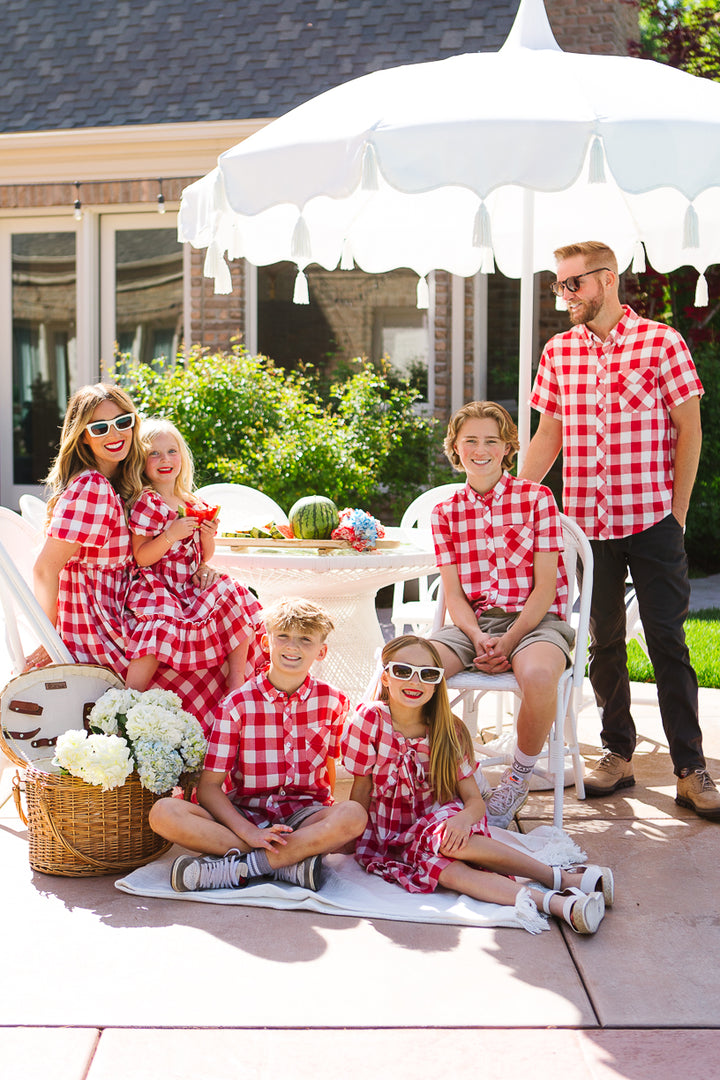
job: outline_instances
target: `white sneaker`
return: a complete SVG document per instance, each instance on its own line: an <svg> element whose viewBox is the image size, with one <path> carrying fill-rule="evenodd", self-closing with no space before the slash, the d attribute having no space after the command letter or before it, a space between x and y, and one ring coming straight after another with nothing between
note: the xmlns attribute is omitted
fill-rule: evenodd
<svg viewBox="0 0 720 1080"><path fill-rule="evenodd" d="M488 824L500 828L506 829L517 813L527 800L530 788L529 779L521 781L514 778L509 767L504 773L499 784L495 789L486 804L486 812Z"/></svg>

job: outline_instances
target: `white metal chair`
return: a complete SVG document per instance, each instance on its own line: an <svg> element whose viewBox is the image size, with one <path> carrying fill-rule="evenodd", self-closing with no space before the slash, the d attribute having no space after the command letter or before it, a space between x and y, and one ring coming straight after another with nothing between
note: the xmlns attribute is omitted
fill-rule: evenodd
<svg viewBox="0 0 720 1080"><path fill-rule="evenodd" d="M563 827L564 758L569 755L572 761L577 799L584 799L583 763L579 750L576 719L581 700L586 666L593 560L590 544L579 526L565 515L561 515L564 543L563 557L568 579L568 600L565 615L569 622L577 600L578 610L572 620L576 630L576 639L572 665L561 675L558 685L556 717L548 738L548 746L543 758L547 757L547 767L535 766L535 772L551 781L554 793L553 825ZM464 721L473 735L478 732L478 703L487 693L512 691L519 699L520 689L512 673L496 675L464 671L447 680L453 707L462 704ZM446 615L444 592L440 584L433 631L443 625ZM482 765L501 763L505 758L486 758ZM582 583L578 588L576 570L578 563L582 566ZM496 722L496 735L502 734L501 721ZM482 746L477 746L478 752L482 754Z"/></svg>
<svg viewBox="0 0 720 1080"><path fill-rule="evenodd" d="M30 524L38 533L42 533L45 525L47 510L47 506L44 500L32 494L24 494L19 497L19 505L22 518Z"/></svg>
<svg viewBox="0 0 720 1080"><path fill-rule="evenodd" d="M13 671L17 673L23 670L27 653L39 644L43 645L54 663L73 663L73 658L32 592L32 569L38 546L38 534L21 517L5 507L0 507L0 601L4 616L6 641ZM32 642L29 647L25 638Z"/></svg>
<svg viewBox="0 0 720 1080"><path fill-rule="evenodd" d="M263 527L271 521L281 524L288 524L288 516L275 501L263 492L245 485L230 483L216 483L197 489L196 494L202 499L211 504L220 506L220 530L228 532L247 529L255 526Z"/></svg>
<svg viewBox="0 0 720 1080"><path fill-rule="evenodd" d="M407 624L411 627L411 632L422 635L432 626L435 613L439 575L433 574L409 580L417 583L418 600L405 600L406 587L410 582L396 582L393 589L393 598L391 618L396 636L404 634ZM437 504L450 496L465 485L461 483L448 483L428 490L422 493L406 508L401 520L401 529L409 529L416 528L429 530L432 511Z"/></svg>

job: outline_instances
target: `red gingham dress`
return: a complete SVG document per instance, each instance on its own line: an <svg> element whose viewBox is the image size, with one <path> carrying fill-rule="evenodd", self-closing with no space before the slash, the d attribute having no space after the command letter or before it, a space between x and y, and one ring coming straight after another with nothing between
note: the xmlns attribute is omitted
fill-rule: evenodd
<svg viewBox="0 0 720 1080"><path fill-rule="evenodd" d="M231 651L250 638L245 676L250 677L265 659L260 646L260 638L264 630L259 603L247 588L224 574L206 588L199 587L191 580L202 560L200 542L197 533L174 543L167 553L151 566L139 567L125 602L137 619L137 624L128 641L127 654L129 660L151 654L180 672L220 666ZM177 515L155 491L145 490L131 507L129 526L133 534L154 537L164 531Z"/></svg>
<svg viewBox="0 0 720 1080"><path fill-rule="evenodd" d="M343 692L308 675L302 685L292 694L277 689L263 671L226 697L221 717L215 724L209 737L204 770L226 773L225 790L245 816L260 826L283 821L299 810L311 805L331 805L333 800L326 759L339 757L343 723L350 703Z"/></svg>
<svg viewBox="0 0 720 1080"><path fill-rule="evenodd" d="M99 472L87 471L74 478L57 500L47 532L48 537L81 546L60 571L59 582L57 630L77 662L106 664L124 677L127 667L125 652L127 625L124 607L134 568L130 536L125 519L122 501L108 480Z"/></svg>
<svg viewBox="0 0 720 1080"><path fill-rule="evenodd" d="M130 537L121 500L109 481L98 471L87 471L74 478L56 502L47 532L49 537L81 546L61 570L59 579L57 630L77 662L107 665L124 679L128 666L126 651L127 641L135 626L135 619L124 605L135 573ZM173 691L179 695L185 708L196 716L206 728L212 723L213 713L226 692L225 677L221 668L181 673L161 665L152 681L152 686Z"/></svg>
<svg viewBox="0 0 720 1080"><path fill-rule="evenodd" d="M428 738L407 739L393 728L389 707L381 701L360 705L341 742L345 767L355 776L372 775L373 785L367 826L355 849L355 858L367 871L399 884L410 892L431 892L436 889L441 872L456 860L439 855L445 822L464 808L460 799L439 806L429 783L430 744ZM475 767L465 758L458 764L458 779L474 776ZM490 837L485 817L471 828L471 833Z"/></svg>

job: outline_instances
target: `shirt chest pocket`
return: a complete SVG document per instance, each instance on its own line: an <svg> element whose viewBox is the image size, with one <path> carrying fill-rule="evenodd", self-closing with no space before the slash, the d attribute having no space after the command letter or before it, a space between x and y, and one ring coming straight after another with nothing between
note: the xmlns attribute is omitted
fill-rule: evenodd
<svg viewBox="0 0 720 1080"><path fill-rule="evenodd" d="M504 548L503 557L506 565L516 567L528 561L532 562L534 534L533 529L529 524L520 524L516 525L508 525L504 530Z"/></svg>
<svg viewBox="0 0 720 1080"><path fill-rule="evenodd" d="M652 367L643 369L628 369L618 372L616 385L620 410L624 412L630 412L647 411L655 405L657 381L656 372Z"/></svg>
<svg viewBox="0 0 720 1080"><path fill-rule="evenodd" d="M311 769L316 769L322 766L326 761L328 754L328 734L326 728L323 726L316 729L312 727L307 727L304 733L303 740L305 744L306 759Z"/></svg>

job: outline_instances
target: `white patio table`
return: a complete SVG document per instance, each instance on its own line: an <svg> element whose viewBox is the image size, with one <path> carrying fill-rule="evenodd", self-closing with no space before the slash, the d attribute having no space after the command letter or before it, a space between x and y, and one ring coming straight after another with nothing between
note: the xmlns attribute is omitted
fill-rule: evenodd
<svg viewBox="0 0 720 1080"><path fill-rule="evenodd" d="M387 528L386 540L397 542L397 546L361 553L348 549L333 549L321 553L315 548L294 549L276 544L272 548L252 547L234 550L222 546L222 537L218 537L213 564L255 590L263 607L285 596L303 597L315 601L326 609L336 627L330 638L327 658L315 666L314 674L347 692L353 705L361 699L374 673L376 650L383 645L384 639L375 608L376 593L381 587L425 574L436 564L430 530Z"/></svg>

